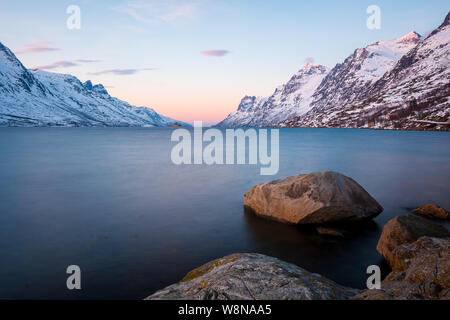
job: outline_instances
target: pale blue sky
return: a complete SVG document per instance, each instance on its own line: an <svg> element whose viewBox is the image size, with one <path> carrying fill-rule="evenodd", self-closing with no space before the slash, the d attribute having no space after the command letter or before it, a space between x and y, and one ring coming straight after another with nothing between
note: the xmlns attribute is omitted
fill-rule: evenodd
<svg viewBox="0 0 450 320"><path fill-rule="evenodd" d="M113 95L134 104L153 107L160 113L185 121L202 120L211 123L222 120L229 112L234 111L243 95L270 95L277 86L287 81L301 67L309 56L316 62L331 67L342 61L356 49L382 39L396 38L413 30L423 34L439 26L449 9L449 2L440 0L417 1L413 0L357 1L259 1L179 0L160 1L150 0L71 0L8 1L0 0L0 41L17 53L39 48L44 50L18 54L19 59L28 67L46 66L63 61L60 66L47 71L73 74L84 81L90 79L95 83L103 83ZM66 8L73 3L81 8L81 30L68 30ZM368 30L366 8L373 3L381 8L381 30ZM200 53L208 50L227 50L227 54L219 57ZM80 63L80 59L99 61Z"/></svg>

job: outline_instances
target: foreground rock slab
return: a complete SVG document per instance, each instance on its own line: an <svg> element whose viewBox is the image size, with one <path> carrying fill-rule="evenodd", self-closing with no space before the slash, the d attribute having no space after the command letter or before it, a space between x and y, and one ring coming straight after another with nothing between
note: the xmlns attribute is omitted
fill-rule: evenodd
<svg viewBox="0 0 450 320"><path fill-rule="evenodd" d="M443 208L437 206L432 204L426 204L412 211L412 213L433 219L450 220L450 213Z"/></svg>
<svg viewBox="0 0 450 320"><path fill-rule="evenodd" d="M332 281L317 274L311 273L295 265L262 254L247 253L249 254L233 254L210 262L190 272L178 283L167 287L151 295L146 299L165 299L169 300L188 299L196 300L205 299L219 299L232 300L241 299L250 300L271 299L280 300L284 299L307 300L348 299L361 291L339 285Z"/></svg>
<svg viewBox="0 0 450 320"><path fill-rule="evenodd" d="M383 280L380 290L367 290L353 298L355 299L372 300L394 299L399 300L429 299L450 300L450 242L448 239L428 237L421 237L420 239L410 244L405 244L401 245L394 250L392 256L392 267L393 271Z"/></svg>
<svg viewBox="0 0 450 320"><path fill-rule="evenodd" d="M317 224L335 222L365 220L379 215L383 210L380 204L354 180L337 172L326 171L308 174L303 174L256 185L244 195L244 205L260 216L284 222L296 224Z"/></svg>
<svg viewBox="0 0 450 320"><path fill-rule="evenodd" d="M411 243L423 236L436 237L441 238L450 236L449 232L442 226L419 216L408 215L406 216L399 216L392 219L384 226L381 236L377 245L377 250L387 261L392 269L395 264L395 262L393 253L396 248L401 245Z"/></svg>

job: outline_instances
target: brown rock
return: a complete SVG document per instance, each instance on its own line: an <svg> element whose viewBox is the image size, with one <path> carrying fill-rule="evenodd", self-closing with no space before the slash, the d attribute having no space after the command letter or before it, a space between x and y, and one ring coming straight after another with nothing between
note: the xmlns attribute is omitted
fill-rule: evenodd
<svg viewBox="0 0 450 320"><path fill-rule="evenodd" d="M256 185L244 195L244 205L254 211L257 215L284 222L296 224L316 224L343 221L355 221L373 218L382 212L383 208L354 180L339 173L327 171L294 176Z"/></svg>
<svg viewBox="0 0 450 320"><path fill-rule="evenodd" d="M412 213L420 215L429 218L435 219L450 220L450 213L448 212L443 208L430 204L426 204L412 211Z"/></svg>
<svg viewBox="0 0 450 320"><path fill-rule="evenodd" d="M401 245L414 242L419 238L423 236L438 237L448 237L449 233L445 228L438 224L418 216L406 215L408 216L399 216L392 219L384 226L381 236L377 245L377 251L382 254L390 266L393 267L394 263L393 253L394 249Z"/></svg>
<svg viewBox="0 0 450 320"><path fill-rule="evenodd" d="M354 297L354 299L370 300L391 299L431 299L450 300L450 242L448 239L428 237L421 237L420 239L410 244L405 244L401 245L394 250L392 258L393 264L393 271L382 281L380 290L367 290L360 294Z"/></svg>

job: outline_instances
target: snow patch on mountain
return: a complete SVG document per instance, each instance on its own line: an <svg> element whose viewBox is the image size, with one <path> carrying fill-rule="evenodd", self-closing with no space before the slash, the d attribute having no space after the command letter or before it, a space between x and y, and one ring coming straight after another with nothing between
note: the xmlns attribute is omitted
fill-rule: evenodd
<svg viewBox="0 0 450 320"><path fill-rule="evenodd" d="M380 41L366 47L366 50L370 52L369 56L361 65L361 69L354 75L359 78L360 78L364 81L368 81L372 82L379 79L388 71L392 69L399 60L419 42L420 42L422 37L416 31L411 31L411 32L397 39Z"/></svg>

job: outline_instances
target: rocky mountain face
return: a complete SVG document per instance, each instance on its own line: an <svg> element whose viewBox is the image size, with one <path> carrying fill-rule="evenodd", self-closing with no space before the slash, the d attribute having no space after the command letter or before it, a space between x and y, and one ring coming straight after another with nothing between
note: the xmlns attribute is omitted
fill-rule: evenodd
<svg viewBox="0 0 450 320"><path fill-rule="evenodd" d="M401 58L405 54L420 42L421 36L413 31L399 39L379 41L364 48L357 49L341 64L337 64L330 72L317 89L313 96L312 106L314 111L326 109L334 106L338 106L363 99L367 96L369 86L381 78L387 72L393 69L395 65Z"/></svg>
<svg viewBox="0 0 450 320"><path fill-rule="evenodd" d="M40 70L28 70L23 65L7 47L0 43L0 126L150 126L165 126L177 123L177 121L160 115L150 108L132 106L126 102L110 96L107 91L101 84L93 85L91 81L83 83L74 76L47 72Z"/></svg>
<svg viewBox="0 0 450 320"><path fill-rule="evenodd" d="M280 126L297 127L336 127L359 128L443 130L450 130L450 86L449 49L450 37L449 14L442 25L431 33L427 38L421 41L399 59L392 69L387 72L378 80L369 84L358 99L350 99L334 106L331 105L311 110L308 114L283 122Z"/></svg>
<svg viewBox="0 0 450 320"><path fill-rule="evenodd" d="M287 119L304 114L309 111L313 94L328 72L327 68L321 65L307 64L300 70L285 84L277 88L273 94L267 98L245 96L242 100L237 111L231 114L224 120L217 125L222 126L258 126L275 124Z"/></svg>
<svg viewBox="0 0 450 320"><path fill-rule="evenodd" d="M310 86L314 89L307 99L303 99L301 105L297 100L288 98L288 94L275 91L274 97L278 92L279 97L269 106L267 102L253 109L243 112L239 110L231 114L218 125L231 126L247 126L316 127L325 127L445 130L450 129L450 108L449 45L450 39L449 14L442 25L434 31L425 39L413 31L397 39L380 41L363 48L357 49L343 62L324 74L319 84L314 83ZM288 116L298 111L298 116ZM308 85L302 82L302 87Z"/></svg>
<svg viewBox="0 0 450 320"><path fill-rule="evenodd" d="M361 99L347 102L339 105L313 110L306 115L283 122L280 126L297 127L334 127L357 128L404 129L435 130L450 130L450 88L449 49L450 37L449 14L442 25L431 33L425 40L419 42L398 61L393 68L373 84L369 85Z"/></svg>

